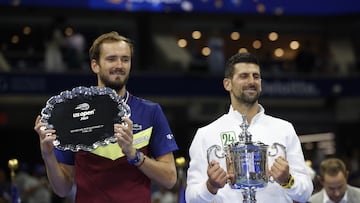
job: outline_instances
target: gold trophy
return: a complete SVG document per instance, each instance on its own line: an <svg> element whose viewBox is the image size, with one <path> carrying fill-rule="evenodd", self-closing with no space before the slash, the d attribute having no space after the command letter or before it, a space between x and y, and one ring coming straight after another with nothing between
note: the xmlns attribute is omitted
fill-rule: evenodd
<svg viewBox="0 0 360 203"><path fill-rule="evenodd" d="M8 162L8 166L10 170L11 182L11 195L12 203L19 203L21 202L18 189L15 182L16 175L15 171L18 169L19 165L19 163L17 159L10 159Z"/></svg>
<svg viewBox="0 0 360 203"><path fill-rule="evenodd" d="M178 169L178 181L176 185L177 191L178 202L183 202L185 201L185 197L186 179L185 173L184 170L186 169L184 169L187 163L185 158L183 157L179 157L177 158L176 158L175 162Z"/></svg>
<svg viewBox="0 0 360 203"><path fill-rule="evenodd" d="M15 170L19 169L18 168L19 164L17 159L10 159L8 162L8 166L10 170L11 179L11 183L13 183L14 185L15 181L15 175L16 177Z"/></svg>

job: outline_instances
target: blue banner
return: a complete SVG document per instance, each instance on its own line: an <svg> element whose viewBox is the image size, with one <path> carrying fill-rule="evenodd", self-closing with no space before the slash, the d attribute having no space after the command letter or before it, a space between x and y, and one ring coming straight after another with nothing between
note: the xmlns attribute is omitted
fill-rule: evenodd
<svg viewBox="0 0 360 203"><path fill-rule="evenodd" d="M290 0L263 1L245 0L208 0L204 1L196 0L79 0L75 1L71 0L54 0L50 1L46 0L22 0L18 2L9 0L0 0L0 4L11 6L43 7L64 8L102 9L113 10L120 10L128 12L152 12L175 13L183 13L192 12L197 13L201 12L214 13L230 13L253 14L265 14L300 15L321 15L358 13L360 10L360 4L355 0L315 0Z"/></svg>

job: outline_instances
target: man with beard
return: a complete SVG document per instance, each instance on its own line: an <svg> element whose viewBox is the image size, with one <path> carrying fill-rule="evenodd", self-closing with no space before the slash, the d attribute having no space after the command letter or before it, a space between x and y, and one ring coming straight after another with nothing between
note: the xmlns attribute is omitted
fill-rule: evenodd
<svg viewBox="0 0 360 203"><path fill-rule="evenodd" d="M292 124L287 121L267 115L264 109L258 102L261 91L261 79L260 66L256 57L249 53L237 53L228 60L225 67L225 76L223 80L224 89L229 92L231 104L228 112L208 125L198 129L194 137L189 150L190 160L187 176L187 186L185 195L187 203L210 202L222 203L239 202L243 202L242 190L238 189L233 189L230 186L234 184L234 174L231 167L227 171L229 164L228 159L207 158L207 150L216 145L221 146L223 151L232 143L237 143L242 132L241 123L248 123L248 131L252 136L252 140L263 143L270 146L274 143L278 143L286 147L286 158L280 155L269 167L269 174L274 181L269 182L267 186L256 191L256 196L257 202L287 203L298 202L306 202L310 196L313 190L313 186L312 181L306 166L300 142Z"/></svg>
<svg viewBox="0 0 360 203"><path fill-rule="evenodd" d="M52 143L56 138L56 132L53 128L45 130L41 127L48 125L38 116L35 123L34 130L39 134L41 154L46 166L48 178L55 193L61 197L68 196L76 185L75 199L76 203L123 202L140 203L151 202L151 180L169 189L175 185L177 177L173 153L178 148L168 123L159 104L136 97L127 91L126 86L129 76L133 51L133 46L131 41L115 32L111 32L99 36L93 43L89 51L91 69L97 76L99 87L108 87L114 89L130 107L132 115L128 118L122 118L125 124L114 124L114 133L118 143L111 143L105 146L100 146L92 151L81 151L76 152L60 150L54 147Z"/></svg>

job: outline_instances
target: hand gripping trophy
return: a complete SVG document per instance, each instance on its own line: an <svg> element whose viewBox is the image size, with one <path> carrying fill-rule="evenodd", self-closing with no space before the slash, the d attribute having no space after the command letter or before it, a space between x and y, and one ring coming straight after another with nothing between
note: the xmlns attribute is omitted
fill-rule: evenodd
<svg viewBox="0 0 360 203"><path fill-rule="evenodd" d="M227 170L229 174L234 174L234 181L230 182L229 183L232 189L241 189L243 196L243 203L256 203L256 189L265 188L269 182L274 182L273 178L269 176L269 163L279 156L283 156L286 160L286 153L285 146L275 142L271 147L261 142L252 142L252 136L248 131L249 126L246 120L246 116L243 114L243 122L240 126L242 130L239 136L239 141L225 146L223 151L219 145L213 145L207 149L207 157L209 164L211 155L215 154L216 157L221 158L226 158L227 166Z"/></svg>

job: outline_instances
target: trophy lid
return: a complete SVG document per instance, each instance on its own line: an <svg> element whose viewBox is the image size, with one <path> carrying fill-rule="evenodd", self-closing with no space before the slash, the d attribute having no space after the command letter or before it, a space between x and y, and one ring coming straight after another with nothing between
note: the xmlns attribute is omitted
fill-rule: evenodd
<svg viewBox="0 0 360 203"><path fill-rule="evenodd" d="M247 144L252 144L252 136L251 134L248 130L249 125L246 118L246 115L242 115L243 122L241 123L240 127L242 130L242 131L239 136L239 139L240 143Z"/></svg>

